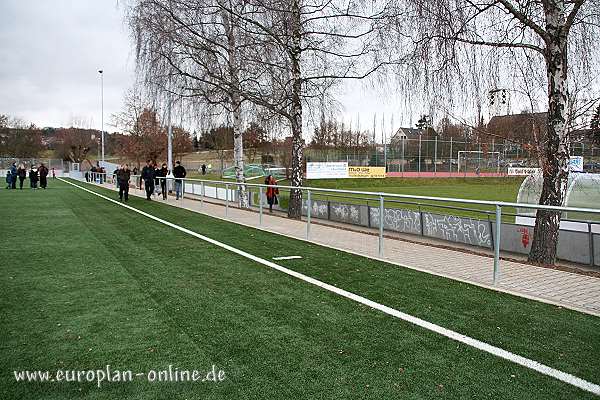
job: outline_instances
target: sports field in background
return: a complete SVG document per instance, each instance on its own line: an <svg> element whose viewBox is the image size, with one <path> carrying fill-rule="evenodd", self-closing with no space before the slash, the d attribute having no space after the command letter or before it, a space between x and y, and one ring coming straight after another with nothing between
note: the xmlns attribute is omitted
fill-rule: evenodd
<svg viewBox="0 0 600 400"><path fill-rule="evenodd" d="M558 399L595 398L588 392L403 321L287 275L162 224L60 181L50 181L49 190L0 191L0 212L3 223L0 306L2 310L0 353L0 399L305 399L478 398L501 399ZM595 383L600 383L600 318L442 278L248 228L156 202L131 197L129 205L267 260L277 256L302 255L302 259L276 261L278 264L349 291ZM14 370L84 370L104 368L108 364L114 369L139 371L162 370L171 365L180 369L207 369L213 364L226 373L223 382L150 382L104 383L99 389L95 382L15 382ZM117 199L115 192L86 184L87 188Z"/></svg>
<svg viewBox="0 0 600 400"><path fill-rule="evenodd" d="M518 193L523 177L485 178L394 178L380 179L332 179L304 180L304 186L317 188L340 189L368 192L378 192L424 196L510 202L516 202ZM437 213L484 219L495 211L494 206L488 206L448 202L420 201L412 199L398 199L398 202L386 201L386 207L428 211ZM366 204L377 207L379 203L377 197L360 195L343 195L321 192L313 195L312 199L327 200L337 202L359 204ZM287 191L281 191L281 205L285 208L288 204L288 195ZM511 207L505 207L502 212L509 213L515 213L515 209ZM514 218L506 215L502 219L507 222L514 222ZM488 211L488 214L479 211Z"/></svg>

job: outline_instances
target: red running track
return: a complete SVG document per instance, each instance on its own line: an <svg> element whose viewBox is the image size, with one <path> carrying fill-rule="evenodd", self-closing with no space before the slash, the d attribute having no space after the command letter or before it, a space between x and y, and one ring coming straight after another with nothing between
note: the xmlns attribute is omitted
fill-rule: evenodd
<svg viewBox="0 0 600 400"><path fill-rule="evenodd" d="M441 172L443 171L435 172L412 172L389 172L385 175L388 177L397 177L416 178L420 177L425 178L431 178L435 177L444 178L444 177L448 178L455 177L455 178L462 177L503 177L507 175L505 173L487 172L482 172L478 174L474 172Z"/></svg>

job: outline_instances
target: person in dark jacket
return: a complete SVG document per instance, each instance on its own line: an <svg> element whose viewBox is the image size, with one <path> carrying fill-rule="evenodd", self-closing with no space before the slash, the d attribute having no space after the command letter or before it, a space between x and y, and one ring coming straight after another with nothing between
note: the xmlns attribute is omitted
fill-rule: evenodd
<svg viewBox="0 0 600 400"><path fill-rule="evenodd" d="M267 203L268 201L269 207L269 211L272 212L272 208L274 204L278 204L278 201L277 196L279 193L279 191L277 187L268 187L266 191ZM272 175L268 175L266 179L265 180L265 184L268 185L275 186L277 185L277 181L275 179Z"/></svg>
<svg viewBox="0 0 600 400"><path fill-rule="evenodd" d="M206 170L207 168L205 164L202 164L201 169L202 173L201 171L202 175L206 175Z"/></svg>
<svg viewBox="0 0 600 400"><path fill-rule="evenodd" d="M30 185L31 189L37 189L38 179L39 181L38 172L36 168L32 166L31 170L29 172Z"/></svg>
<svg viewBox="0 0 600 400"><path fill-rule="evenodd" d="M154 190L154 186L155 172L154 168L152 165L150 160L147 160L146 165L142 170L141 177L144 182L145 189L146 195L147 200L151 200L151 196Z"/></svg>
<svg viewBox="0 0 600 400"><path fill-rule="evenodd" d="M129 183L131 172L128 168L128 164L123 164L121 168L116 171L116 178L118 183L119 191L119 197L120 201L124 201L122 200L128 201L129 187Z"/></svg>
<svg viewBox="0 0 600 400"><path fill-rule="evenodd" d="M180 161L177 161L176 164L175 168L173 170L173 174L175 178L185 178L187 174L186 169L181 165ZM176 199L179 199L180 195L182 196L182 186L183 182L182 179L176 179L175 182L176 195Z"/></svg>
<svg viewBox="0 0 600 400"><path fill-rule="evenodd" d="M11 189L12 185L12 180L11 169L7 170L6 179L7 186L6 189Z"/></svg>
<svg viewBox="0 0 600 400"><path fill-rule="evenodd" d="M17 175L17 170L16 163L13 163L10 169L11 177L11 189L16 189Z"/></svg>
<svg viewBox="0 0 600 400"><path fill-rule="evenodd" d="M24 189L23 188L23 183L26 178L27 174L27 172L25 166L22 164L20 164L18 169L17 170L17 176L19 179L20 190Z"/></svg>
<svg viewBox="0 0 600 400"><path fill-rule="evenodd" d="M40 182L40 187L44 189L46 189L47 185L47 178L49 171L47 167L42 163L38 169L39 176Z"/></svg>
<svg viewBox="0 0 600 400"><path fill-rule="evenodd" d="M163 163L161 168L156 170L156 177L162 179L158 179L163 200L167 199L166 181L165 177L166 178L168 174L167 164Z"/></svg>

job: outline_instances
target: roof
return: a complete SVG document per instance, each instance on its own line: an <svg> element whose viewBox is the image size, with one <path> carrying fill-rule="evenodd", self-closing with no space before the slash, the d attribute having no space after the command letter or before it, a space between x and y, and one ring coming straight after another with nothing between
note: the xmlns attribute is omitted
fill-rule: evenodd
<svg viewBox="0 0 600 400"><path fill-rule="evenodd" d="M546 131L547 117L547 112L541 112L539 113L526 113L497 116L492 117L487 126L488 131L502 137L516 139L516 138L527 141L533 140L533 132L534 126L542 133Z"/></svg>

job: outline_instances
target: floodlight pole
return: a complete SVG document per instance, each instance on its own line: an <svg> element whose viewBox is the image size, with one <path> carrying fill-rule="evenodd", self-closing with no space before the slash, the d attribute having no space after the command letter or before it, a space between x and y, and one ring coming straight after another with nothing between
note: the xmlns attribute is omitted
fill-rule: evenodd
<svg viewBox="0 0 600 400"><path fill-rule="evenodd" d="M100 73L101 85L101 160L103 164L105 160L105 151L104 130L104 125L103 118L104 114L103 109L103 70L98 70L99 75Z"/></svg>
<svg viewBox="0 0 600 400"><path fill-rule="evenodd" d="M171 119L172 101L171 97L169 94L168 106L167 119L168 129L167 127L168 135L168 176L172 178L173 176L172 172L173 166L173 156L172 133L172 117Z"/></svg>

